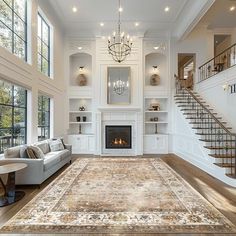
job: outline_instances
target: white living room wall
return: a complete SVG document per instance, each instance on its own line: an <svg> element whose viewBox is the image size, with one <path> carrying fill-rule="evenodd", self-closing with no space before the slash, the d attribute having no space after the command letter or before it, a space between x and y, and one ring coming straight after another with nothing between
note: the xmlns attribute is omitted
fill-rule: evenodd
<svg viewBox="0 0 236 236"><path fill-rule="evenodd" d="M61 136L65 133L64 116L65 99L63 99L65 92L64 67L64 40L63 31L56 16L53 13L51 7L42 0L30 1L28 7L32 7L31 18L31 23L29 26L29 38L31 38L31 44L32 50L28 50L31 52L30 56L32 63L27 63L12 54L4 48L0 48L0 78L12 83L22 86L28 89L30 98L29 105L28 129L27 142L29 143L37 141L38 108L37 105L38 94L41 93L47 95L52 98L54 110L53 121L52 121L54 129L53 130L52 136ZM53 74L53 78L49 78L45 76L37 70L37 14L39 6L44 13L53 27Z"/></svg>

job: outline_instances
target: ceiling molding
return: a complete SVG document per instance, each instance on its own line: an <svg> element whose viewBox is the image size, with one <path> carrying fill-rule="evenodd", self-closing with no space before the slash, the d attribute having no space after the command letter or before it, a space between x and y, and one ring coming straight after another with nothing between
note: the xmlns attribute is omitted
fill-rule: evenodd
<svg viewBox="0 0 236 236"><path fill-rule="evenodd" d="M201 19L206 13L216 0L198 0L190 3L190 1L186 4L184 8L180 14L176 24L172 35L179 40L184 40L194 28Z"/></svg>

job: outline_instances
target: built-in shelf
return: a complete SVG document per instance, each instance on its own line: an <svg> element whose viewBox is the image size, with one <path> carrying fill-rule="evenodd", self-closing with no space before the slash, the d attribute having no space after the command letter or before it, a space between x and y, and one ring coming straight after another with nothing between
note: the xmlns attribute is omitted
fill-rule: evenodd
<svg viewBox="0 0 236 236"><path fill-rule="evenodd" d="M92 122L69 122L69 124L92 124Z"/></svg>
<svg viewBox="0 0 236 236"><path fill-rule="evenodd" d="M84 113L92 113L92 111L69 111L69 113L79 113L77 114Z"/></svg>
<svg viewBox="0 0 236 236"><path fill-rule="evenodd" d="M69 98L69 127L68 134L70 134L74 133L82 135L91 134L93 133L93 113L92 111L93 107L92 98L90 97L73 97ZM82 107L86 108L85 109L84 111L78 110ZM87 119L84 122L83 119Z"/></svg>
<svg viewBox="0 0 236 236"><path fill-rule="evenodd" d="M163 121L154 122L156 121L146 121L145 124L168 124L168 122L163 122L165 121L161 122Z"/></svg>
<svg viewBox="0 0 236 236"><path fill-rule="evenodd" d="M162 134L167 134L168 132L168 98L166 97L145 97L144 100L144 135L156 135L161 133ZM159 108L156 108L159 110L149 110L154 104L159 104ZM153 121L156 120L157 118L157 121Z"/></svg>
<svg viewBox="0 0 236 236"><path fill-rule="evenodd" d="M168 113L168 111L145 111L145 113Z"/></svg>

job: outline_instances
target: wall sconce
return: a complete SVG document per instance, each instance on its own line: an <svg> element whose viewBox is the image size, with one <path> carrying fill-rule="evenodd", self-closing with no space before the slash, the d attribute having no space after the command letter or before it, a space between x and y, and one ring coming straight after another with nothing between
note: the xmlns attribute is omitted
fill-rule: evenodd
<svg viewBox="0 0 236 236"><path fill-rule="evenodd" d="M157 75L158 73L158 66L153 66L153 73Z"/></svg>
<svg viewBox="0 0 236 236"><path fill-rule="evenodd" d="M226 91L229 89L230 85L226 84L225 84L223 85L222 86L223 90Z"/></svg>
<svg viewBox="0 0 236 236"><path fill-rule="evenodd" d="M82 74L84 73L84 66L80 66L82 67L79 67L79 73Z"/></svg>

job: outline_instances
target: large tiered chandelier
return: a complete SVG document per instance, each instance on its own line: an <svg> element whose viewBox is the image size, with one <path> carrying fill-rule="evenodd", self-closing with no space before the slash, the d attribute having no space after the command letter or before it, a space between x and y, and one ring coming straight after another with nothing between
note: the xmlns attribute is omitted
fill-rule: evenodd
<svg viewBox="0 0 236 236"><path fill-rule="evenodd" d="M119 1L119 11L118 16L119 14L118 21L118 27L117 31L113 32L113 36L112 37L108 37L108 51L112 56L113 60L119 63L120 63L125 60L127 56L131 53L132 41L132 40L129 35L127 35L123 32L121 32L121 21L120 19L122 10L120 2L120 0Z"/></svg>

